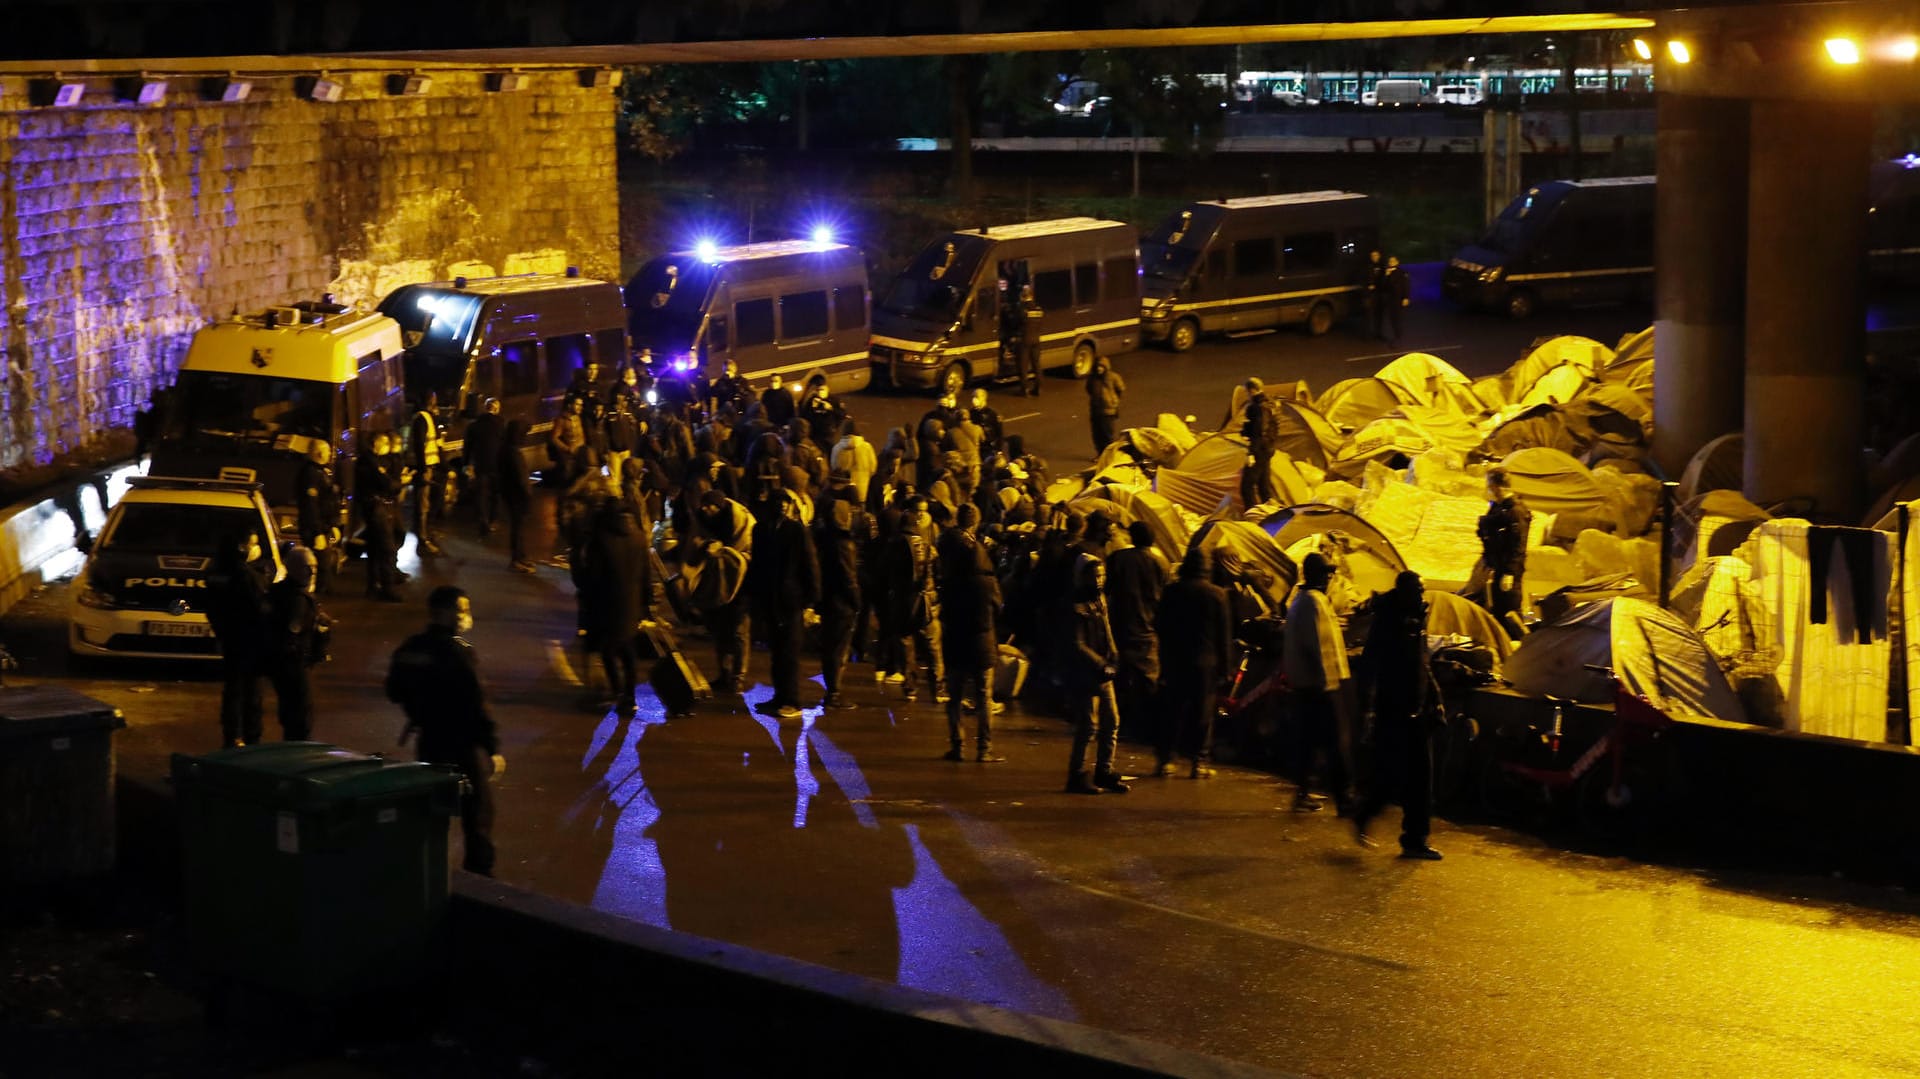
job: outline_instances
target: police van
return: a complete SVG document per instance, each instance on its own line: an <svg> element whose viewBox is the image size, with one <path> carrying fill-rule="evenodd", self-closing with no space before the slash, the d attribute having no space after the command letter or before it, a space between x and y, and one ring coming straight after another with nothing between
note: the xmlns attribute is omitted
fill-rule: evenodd
<svg viewBox="0 0 1920 1079"><path fill-rule="evenodd" d="M845 244L807 240L793 240L720 247L704 246L659 257L645 264L626 286L627 323L634 348L651 353L653 370L662 377L718 378L731 360L746 379L763 379L777 374L797 385L819 374L836 390L860 390L869 383L869 295L865 259L859 249Z"/></svg>
<svg viewBox="0 0 1920 1079"><path fill-rule="evenodd" d="M1443 295L1461 306L1499 311L1522 320L1544 306L1601 304L1653 297L1655 184L1653 176L1580 181L1553 181L1536 185L1505 207L1481 241L1457 251L1442 275Z"/></svg>
<svg viewBox="0 0 1920 1079"><path fill-rule="evenodd" d="M609 380L617 366L631 361L621 289L613 283L581 277L576 267L563 274L531 274L404 285L383 298L379 309L398 323L406 335L405 371L407 392L418 403L430 392L436 397L443 462L459 458L466 425L481 414L483 402L490 398L500 401L502 422L524 421L532 444L544 440L578 371L597 364L602 381Z"/></svg>
<svg viewBox="0 0 1920 1079"><path fill-rule="evenodd" d="M1370 254L1378 245L1378 214L1374 199L1351 191L1322 191L1196 202L1170 215L1141 244L1143 285L1141 307L1143 333L1148 340L1167 343L1177 353L1190 349L1204 333L1251 331L1298 324L1314 335L1323 334L1361 302L1366 288Z"/></svg>
<svg viewBox="0 0 1920 1079"><path fill-rule="evenodd" d="M250 531L261 538L261 570L269 581L283 576L273 515L258 483L228 480L149 476L132 478L129 490L113 505L81 571L70 585L68 642L71 654L83 657L218 659L220 651L205 613L212 585L211 574L222 552L240 545Z"/></svg>
<svg viewBox="0 0 1920 1079"><path fill-rule="evenodd" d="M196 332L159 417L149 472L154 475L258 483L285 531L293 531L296 476L316 443L331 444L335 455L334 476L344 492L350 492L355 456L375 433L399 429L405 422L400 327L384 315L356 312L329 300L291 304L217 322Z"/></svg>
<svg viewBox="0 0 1920 1079"><path fill-rule="evenodd" d="M1011 375L1013 360L1001 357L1002 306L1017 303L1022 286L1031 284L1035 303L1042 309L1041 366L1068 366L1075 377L1086 377L1097 356L1118 354L1137 348L1140 334L1137 236L1130 226L1117 222L1079 217L954 232L926 246L874 304L871 360L875 373L897 385L957 392L971 380Z"/></svg>

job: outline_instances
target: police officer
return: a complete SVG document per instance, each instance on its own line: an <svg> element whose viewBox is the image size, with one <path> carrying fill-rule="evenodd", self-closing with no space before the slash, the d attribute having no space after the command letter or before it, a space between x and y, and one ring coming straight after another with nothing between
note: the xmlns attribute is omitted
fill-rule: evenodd
<svg viewBox="0 0 1920 1079"><path fill-rule="evenodd" d="M797 414L797 407L793 391L784 385L782 376L776 373L771 376L770 385L760 396L763 419L775 428L783 430L790 424Z"/></svg>
<svg viewBox="0 0 1920 1079"><path fill-rule="evenodd" d="M374 435L369 448L371 452L360 456L356 462L354 501L360 515L367 570L367 596L397 603L401 598L396 591L396 505L399 489L397 479L386 465L386 458L391 454L391 436L384 431Z"/></svg>
<svg viewBox="0 0 1920 1079"><path fill-rule="evenodd" d="M438 398L430 390L412 418L410 429L409 465L412 474L413 510L413 530L416 535L416 552L423 556L437 556L443 552L432 540L428 527L434 482L439 472L440 456L440 435L435 413Z"/></svg>
<svg viewBox="0 0 1920 1079"><path fill-rule="evenodd" d="M501 417L500 404L496 398L487 398L480 413L467 428L464 440L464 457L479 534L484 537L493 533L500 511L496 464L504 436L504 423Z"/></svg>
<svg viewBox="0 0 1920 1079"><path fill-rule="evenodd" d="M1488 509L1477 521L1477 533L1482 545L1482 559L1490 576L1484 598L1485 607L1513 634L1525 635L1520 619L1524 611L1523 585L1531 517L1530 509L1513 493L1505 471L1497 469L1488 474Z"/></svg>
<svg viewBox="0 0 1920 1079"><path fill-rule="evenodd" d="M334 573L337 569L340 536L339 523L339 490L329 468L332 458L332 446L324 441L315 441L295 481L297 525L302 542L312 554L317 564L316 590L322 594L329 594Z"/></svg>
<svg viewBox="0 0 1920 1079"><path fill-rule="evenodd" d="M721 407L729 407L737 415L743 415L753 396L750 384L740 376L737 362L729 358L725 363L723 376L711 383L707 396L707 402L710 414L717 413Z"/></svg>
<svg viewBox="0 0 1920 1079"><path fill-rule="evenodd" d="M224 746L231 748L259 742L262 732L263 706L259 683L265 672L266 595L269 572L260 534L251 531L235 543L221 550L212 572L205 614L221 649L223 682L221 700L221 720Z"/></svg>
<svg viewBox="0 0 1920 1079"><path fill-rule="evenodd" d="M991 459L993 454L1005 448L1005 434L1003 422L997 411L990 406L986 387L978 387L973 390L968 411L971 419L982 431L980 450L983 459Z"/></svg>
<svg viewBox="0 0 1920 1079"><path fill-rule="evenodd" d="M1040 393L1041 385L1040 355L1042 323L1045 313L1035 300L1032 287L1029 283L1021 287L1019 305L1021 328L1020 369L1025 395L1037 397Z"/></svg>
<svg viewBox="0 0 1920 1079"><path fill-rule="evenodd" d="M1277 449L1279 431L1277 406L1264 392L1264 383L1254 376L1246 381L1245 387L1248 397L1243 414L1242 434L1248 445L1248 460L1242 476L1241 493L1243 505L1248 509L1275 499L1271 461Z"/></svg>
<svg viewBox="0 0 1920 1079"><path fill-rule="evenodd" d="M1410 306L1410 281L1398 258L1389 256L1386 260L1386 267L1382 275L1379 300L1384 320L1383 340L1396 343L1401 336L1403 315L1406 308Z"/></svg>
<svg viewBox="0 0 1920 1079"><path fill-rule="evenodd" d="M1421 577L1409 570L1399 573L1393 589L1376 597L1364 653L1365 685L1374 718L1374 776L1354 816L1355 838L1362 846L1372 846L1368 831L1371 821L1390 800L1402 805L1401 857L1408 859L1441 860L1441 853L1429 845L1432 799L1431 718L1441 705L1428 662L1426 632L1427 609Z"/></svg>
<svg viewBox="0 0 1920 1079"><path fill-rule="evenodd" d="M323 655L322 639L329 624L313 595L316 573L316 556L305 547L293 546L285 550L286 575L267 592L268 625L265 672L275 689L278 721L285 741L305 741L311 737L314 716L309 670Z"/></svg>
<svg viewBox="0 0 1920 1079"><path fill-rule="evenodd" d="M489 714L473 648L462 636L474 626L470 598L461 588L448 585L436 588L428 598L429 623L423 631L407 639L392 656L385 686L388 699L400 705L408 718L400 742L418 733L417 756L423 762L453 766L467 779L467 790L461 803L465 851L463 869L490 877L496 857L491 837L494 809L489 780L505 770L506 761L499 753L495 724Z"/></svg>

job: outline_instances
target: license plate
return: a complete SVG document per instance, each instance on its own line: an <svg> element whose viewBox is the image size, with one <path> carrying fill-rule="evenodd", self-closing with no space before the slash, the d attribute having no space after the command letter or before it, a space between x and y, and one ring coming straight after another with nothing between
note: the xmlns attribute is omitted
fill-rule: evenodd
<svg viewBox="0 0 1920 1079"><path fill-rule="evenodd" d="M210 625L206 623L185 623L149 621L145 623L146 635L172 637L206 637L211 635Z"/></svg>

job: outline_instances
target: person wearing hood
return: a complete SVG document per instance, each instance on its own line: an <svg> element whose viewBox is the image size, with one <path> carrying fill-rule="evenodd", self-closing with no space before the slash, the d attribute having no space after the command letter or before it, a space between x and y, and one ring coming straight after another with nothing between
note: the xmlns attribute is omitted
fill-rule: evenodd
<svg viewBox="0 0 1920 1079"><path fill-rule="evenodd" d="M1203 779L1214 775L1210 763L1213 724L1220 680L1224 671L1232 669L1233 623L1227 593L1210 581L1206 555L1195 545L1184 557L1177 579L1162 592L1155 617L1164 675L1160 701L1163 712L1156 734L1157 776L1170 776L1176 752L1191 758L1190 778Z"/></svg>
<svg viewBox="0 0 1920 1079"><path fill-rule="evenodd" d="M1388 802L1397 801L1402 806L1401 857L1416 860L1440 860L1441 854L1429 845L1432 805L1432 731L1429 717L1442 712L1439 691L1428 664L1427 609L1421 577L1410 570L1398 574L1393 589L1376 597L1364 652L1362 698L1370 701L1374 724L1374 776L1353 817L1356 840L1363 846L1373 846L1368 834L1370 824Z"/></svg>
<svg viewBox="0 0 1920 1079"><path fill-rule="evenodd" d="M635 713L639 657L639 623L645 616L652 585L647 547L635 518L621 499L604 503L595 513L591 533L584 555L583 593L590 598L586 611L590 638L596 643L618 714L629 717Z"/></svg>
<svg viewBox="0 0 1920 1079"><path fill-rule="evenodd" d="M842 424L840 437L830 453L831 469L845 472L850 486L862 505L867 504L871 482L878 468L877 457L871 444L859 434L855 422L849 419Z"/></svg>
<svg viewBox="0 0 1920 1079"><path fill-rule="evenodd" d="M843 676L865 601L860 550L872 527L861 505L852 499L830 498L819 509L814 527L820 578L819 616L822 680L826 692L825 707L837 709L854 707L843 691Z"/></svg>
<svg viewBox="0 0 1920 1079"><path fill-rule="evenodd" d="M980 519L977 509L966 504L957 511L955 525L941 534L937 543L939 608L948 694L947 708L950 748L944 760L964 761L963 706L969 699L977 704L975 762L994 763L1006 760L992 751L993 675L999 658L995 622L1002 597L988 552L975 534Z"/></svg>
<svg viewBox="0 0 1920 1079"><path fill-rule="evenodd" d="M1126 390L1124 381L1103 355L1095 358L1091 372L1086 381L1091 434L1096 459L1116 438L1121 402Z"/></svg>
<svg viewBox="0 0 1920 1079"><path fill-rule="evenodd" d="M1128 526L1129 546L1113 552L1107 559L1106 593L1112 630L1119 650L1119 668L1115 687L1122 720L1137 731L1146 732L1156 711L1155 690L1161 678L1160 646L1154 616L1169 575L1165 557L1154 547L1152 531L1144 521L1134 521Z"/></svg>
<svg viewBox="0 0 1920 1079"><path fill-rule="evenodd" d="M762 517L754 528L754 556L748 570L746 586L753 606L753 618L769 647L773 697L762 706L785 720L801 717L799 664L804 639L805 613L821 601L821 572L812 536L801 520L799 499L785 492L774 512Z"/></svg>
<svg viewBox="0 0 1920 1079"><path fill-rule="evenodd" d="M220 713L224 746L231 748L260 742L263 723L261 679L267 672L267 592L272 566L257 532L249 532L219 551L209 579L205 615L221 652L222 687Z"/></svg>
<svg viewBox="0 0 1920 1079"><path fill-rule="evenodd" d="M428 596L429 626L408 639L392 655L384 687L389 700L401 706L407 719L400 740L402 744L417 733L417 759L457 769L466 780L461 803L464 846L463 869L487 876L492 874L496 851L491 836L495 809L489 780L505 770L506 760L500 753L496 726L489 712L474 650L464 637L474 627L470 597L459 587L443 584Z"/></svg>
<svg viewBox="0 0 1920 1079"><path fill-rule="evenodd" d="M1298 738L1294 763L1294 812L1314 812L1324 807L1324 801L1311 792L1311 783L1316 757L1324 754L1327 761L1327 783L1341 810L1349 806L1348 768L1340 741L1340 697L1351 676L1341 627L1326 592L1332 577L1332 564L1318 552L1311 552L1300 562L1301 583L1287 610L1282 651L1283 672L1290 689Z"/></svg>
<svg viewBox="0 0 1920 1079"><path fill-rule="evenodd" d="M1074 566L1069 606L1060 635L1067 651L1063 682L1072 702L1074 726L1065 791L1078 794L1127 793L1130 787L1114 769L1118 735L1118 711L1114 685L1119 657L1110 626L1105 598L1105 565L1098 559L1081 553ZM1096 768L1090 780L1085 769L1088 746L1094 745Z"/></svg>
<svg viewBox="0 0 1920 1079"><path fill-rule="evenodd" d="M924 492L931 483L934 477L928 473L942 457L946 440L947 420L930 414L921 423L918 432L918 451L920 491Z"/></svg>

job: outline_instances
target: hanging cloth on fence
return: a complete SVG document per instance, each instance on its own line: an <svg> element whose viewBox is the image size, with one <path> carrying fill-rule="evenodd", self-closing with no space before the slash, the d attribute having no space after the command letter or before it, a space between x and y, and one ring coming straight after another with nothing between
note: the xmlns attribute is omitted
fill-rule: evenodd
<svg viewBox="0 0 1920 1079"><path fill-rule="evenodd" d="M1812 624L1828 624L1830 607L1834 627L1841 643L1870 643L1888 638L1888 603L1891 573L1885 534L1869 529L1815 526L1809 528L1807 537L1810 581L1809 619Z"/></svg>

